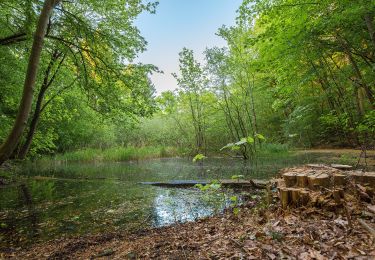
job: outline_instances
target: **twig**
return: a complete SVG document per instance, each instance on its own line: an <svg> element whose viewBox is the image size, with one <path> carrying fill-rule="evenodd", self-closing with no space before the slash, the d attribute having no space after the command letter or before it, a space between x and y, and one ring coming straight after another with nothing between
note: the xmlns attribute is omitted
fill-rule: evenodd
<svg viewBox="0 0 375 260"><path fill-rule="evenodd" d="M374 215L375 213L375 208L371 207L372 206L367 206L367 209L373 213Z"/></svg>
<svg viewBox="0 0 375 260"><path fill-rule="evenodd" d="M346 200L345 203L344 207L346 215L348 222L349 227L352 231L353 227L351 217L348 206L347 205Z"/></svg>
<svg viewBox="0 0 375 260"><path fill-rule="evenodd" d="M371 234L369 235L372 235L374 242L375 240L375 230L367 224L364 220L360 219L358 219L358 221L362 226L365 229Z"/></svg>
<svg viewBox="0 0 375 260"><path fill-rule="evenodd" d="M241 249L242 252L249 256L251 255L239 242L232 238L230 238L230 241L234 243L237 247Z"/></svg>

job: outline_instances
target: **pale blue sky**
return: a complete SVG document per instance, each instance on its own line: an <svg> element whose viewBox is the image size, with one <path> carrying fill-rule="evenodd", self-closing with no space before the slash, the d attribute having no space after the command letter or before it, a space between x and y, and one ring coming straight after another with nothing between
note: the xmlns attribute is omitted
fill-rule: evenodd
<svg viewBox="0 0 375 260"><path fill-rule="evenodd" d="M235 24L236 11L243 0L159 0L159 4L157 8L156 14L145 13L140 15L136 22L137 26L148 43L147 51L139 55L138 62L154 64L159 67L165 74L152 75L152 80L158 93L167 90L173 90L177 87L177 83L171 75L174 72L178 72L178 54L184 46L193 50L197 59L202 61L203 57L202 54L206 47L225 46L225 41L215 35L218 29L224 24L230 26Z"/></svg>

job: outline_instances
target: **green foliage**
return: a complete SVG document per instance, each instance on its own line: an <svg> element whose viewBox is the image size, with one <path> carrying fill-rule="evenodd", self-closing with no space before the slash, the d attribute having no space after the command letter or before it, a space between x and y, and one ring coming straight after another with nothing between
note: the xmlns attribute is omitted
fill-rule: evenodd
<svg viewBox="0 0 375 260"><path fill-rule="evenodd" d="M149 146L147 147L115 147L104 149L88 148L65 153L54 156L53 159L59 161L69 161L92 162L98 161L111 162L117 162L133 160L141 160L155 158L169 157L177 155L177 151L170 147L153 147Z"/></svg>
<svg viewBox="0 0 375 260"><path fill-rule="evenodd" d="M256 142L257 140L259 144L265 141L265 137L263 135L259 134L255 134L254 137L248 136L250 137L244 137L240 139L240 141L233 143L229 143L220 149L220 151L222 151L228 148L230 148L231 151L238 152L242 150L242 153L246 159L254 154L255 154L255 148Z"/></svg>
<svg viewBox="0 0 375 260"><path fill-rule="evenodd" d="M201 161L207 158L207 157L202 154L199 154L195 155L192 161L195 162Z"/></svg>
<svg viewBox="0 0 375 260"><path fill-rule="evenodd" d="M355 165L358 159L359 158L355 158L357 157L352 155L347 154L344 154L340 155L337 161L340 164L351 165Z"/></svg>
<svg viewBox="0 0 375 260"><path fill-rule="evenodd" d="M233 214L237 216L239 214L240 210L240 208L236 207L234 208L233 209Z"/></svg>
<svg viewBox="0 0 375 260"><path fill-rule="evenodd" d="M159 71L154 65L134 64L134 58L146 48L146 42L133 22L141 12L155 12L157 3L153 1L131 1L125 4L122 0L86 1L80 3L64 2L54 10L42 54L31 117L36 113L36 101L41 91L54 52L59 54L46 80L52 80L42 99L43 110L28 155L32 157L45 154L64 153L83 148L104 149L111 147L157 147L153 154L170 155L169 147L175 147L172 154L191 155L215 153L220 150L249 160L260 154L285 153L290 146L311 147L320 145L347 146L374 145L375 135L375 82L373 49L375 44L373 37L375 6L373 1L325 0L310 3L297 0L244 0L239 8L235 25L231 27L222 26L217 32L227 43L227 48L212 47L205 51L203 61L199 62L191 49L183 48L179 54L179 72L173 74L180 87L175 91L167 91L156 97L149 74ZM42 1L24 3L12 0L0 4L0 37L0 142L5 139L11 128L18 109L31 42ZM125 159L132 156L114 148L108 160ZM25 142L26 130L20 145ZM87 158L95 156L88 151Z"/></svg>
<svg viewBox="0 0 375 260"><path fill-rule="evenodd" d="M244 175L235 175L231 176L231 179L235 180L244 179Z"/></svg>
<svg viewBox="0 0 375 260"><path fill-rule="evenodd" d="M204 191L217 192L220 188L221 190L221 184L218 182L214 180L214 181L211 182L211 183L203 185L201 184L196 184L194 187L199 189L200 191Z"/></svg>
<svg viewBox="0 0 375 260"><path fill-rule="evenodd" d="M53 11L46 37L36 84L36 88L31 117L35 116L37 99L41 101L41 111L29 155L48 154L58 151L62 152L83 147L104 147L122 145L126 137L124 126L133 127L138 118L149 116L155 111L154 88L149 79L149 74L158 70L154 65L134 64L133 60L139 52L145 50L146 43L133 23L135 18L143 11L154 12L156 6L155 2L133 1L126 3L114 0L101 3L94 1L84 1L78 5L70 2L62 2ZM0 45L0 123L0 144L9 132L18 109L30 47L36 24L43 1L28 1L28 5L22 2L12 1L8 3L0 3ZM18 148L23 145L28 129L27 127L23 138ZM31 126L31 118L27 125Z"/></svg>
<svg viewBox="0 0 375 260"><path fill-rule="evenodd" d="M262 142L266 140L264 136L260 134L256 134L255 136L258 140ZM253 139L250 140L253 142Z"/></svg>
<svg viewBox="0 0 375 260"><path fill-rule="evenodd" d="M287 154L290 150L290 148L288 144L272 143L264 143L260 149L259 149L258 153L260 156L265 155L270 155L275 154L280 156L283 154Z"/></svg>

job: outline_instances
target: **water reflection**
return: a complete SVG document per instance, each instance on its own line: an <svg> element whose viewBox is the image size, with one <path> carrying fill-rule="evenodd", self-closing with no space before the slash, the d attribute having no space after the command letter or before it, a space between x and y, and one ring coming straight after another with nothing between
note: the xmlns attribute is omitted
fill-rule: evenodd
<svg viewBox="0 0 375 260"><path fill-rule="evenodd" d="M197 219L209 216L222 211L225 207L229 205L228 194L226 193L207 193L203 194L199 190L185 189L169 189L159 193L154 199L153 208L154 213L153 216L153 226L162 226L178 222L193 221Z"/></svg>
<svg viewBox="0 0 375 260"><path fill-rule="evenodd" d="M21 207L26 207L27 209L27 214L25 217L29 222L30 230L29 228L30 232L27 235L29 240L33 239L33 238L38 236L39 232L38 225L39 220L38 219L38 215L35 209L34 203L33 202L31 193L27 186L24 184L19 185L20 200L18 200L22 203Z"/></svg>
<svg viewBox="0 0 375 260"><path fill-rule="evenodd" d="M274 175L280 168L310 162L311 157L301 156L267 158L261 159L255 164L247 164L237 160L217 158L205 160L203 164L194 164L190 160L180 159L162 159L139 162L118 163L74 164L47 164L36 163L26 166L24 174L29 177L24 184L17 186L7 186L0 188L0 251L10 247L15 247L63 236L129 229L138 229L147 226L160 226L177 222L189 221L219 212L228 205L228 194L205 194L193 189L167 189L138 184L139 182L156 181L230 178L234 175L243 175L248 178L264 179Z"/></svg>

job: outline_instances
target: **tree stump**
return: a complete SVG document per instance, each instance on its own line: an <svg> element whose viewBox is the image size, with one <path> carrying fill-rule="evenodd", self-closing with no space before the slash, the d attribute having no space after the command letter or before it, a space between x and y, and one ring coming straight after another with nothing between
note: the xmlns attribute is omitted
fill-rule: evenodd
<svg viewBox="0 0 375 260"><path fill-rule="evenodd" d="M301 173L296 175L296 182L298 187L303 188L307 187L308 185L308 174L305 173Z"/></svg>
<svg viewBox="0 0 375 260"><path fill-rule="evenodd" d="M328 188L330 185L330 179L328 174L324 173L321 174L308 176L308 184L310 189L314 190L320 187L324 187Z"/></svg>
<svg viewBox="0 0 375 260"><path fill-rule="evenodd" d="M300 193L300 189L296 188L290 188L289 191L290 189L291 197L291 203L294 205L298 205L299 203Z"/></svg>
<svg viewBox="0 0 375 260"><path fill-rule="evenodd" d="M309 191L307 190L301 190L299 196L300 196L300 200L299 202L301 206L304 206L308 204L310 200Z"/></svg>
<svg viewBox="0 0 375 260"><path fill-rule="evenodd" d="M284 173L283 176L286 186L287 187L293 187L296 183L296 174L291 172Z"/></svg>
<svg viewBox="0 0 375 260"><path fill-rule="evenodd" d="M335 201L337 204L341 204L341 200L343 197L343 189L334 189L332 193L333 195L333 197Z"/></svg>
<svg viewBox="0 0 375 260"><path fill-rule="evenodd" d="M281 204L283 209L287 208L288 204L289 206L290 200L290 192L288 188L283 187L279 189L280 197Z"/></svg>
<svg viewBox="0 0 375 260"><path fill-rule="evenodd" d="M341 174L337 173L333 175L333 184L336 186L344 186L346 183L346 175Z"/></svg>
<svg viewBox="0 0 375 260"><path fill-rule="evenodd" d="M362 197L366 200L371 200L371 197L375 196L375 172L349 171L345 172L325 165L308 165L301 167L295 167L290 169L286 169L282 175L282 178L276 180L282 207L283 208L290 206L303 206L309 204L328 207L335 207L342 204L348 193L344 189L345 186L350 178L355 181L360 189ZM343 165L332 165L338 168L350 168ZM318 190L322 188L324 193Z"/></svg>
<svg viewBox="0 0 375 260"><path fill-rule="evenodd" d="M353 169L353 166L348 165L336 164L331 164L331 167L336 169L343 170L349 170Z"/></svg>
<svg viewBox="0 0 375 260"><path fill-rule="evenodd" d="M371 187L375 187L375 172L367 172L363 174L363 182L364 184L368 184Z"/></svg>
<svg viewBox="0 0 375 260"><path fill-rule="evenodd" d="M286 187L284 179L278 179L276 181L278 189L279 188Z"/></svg>

